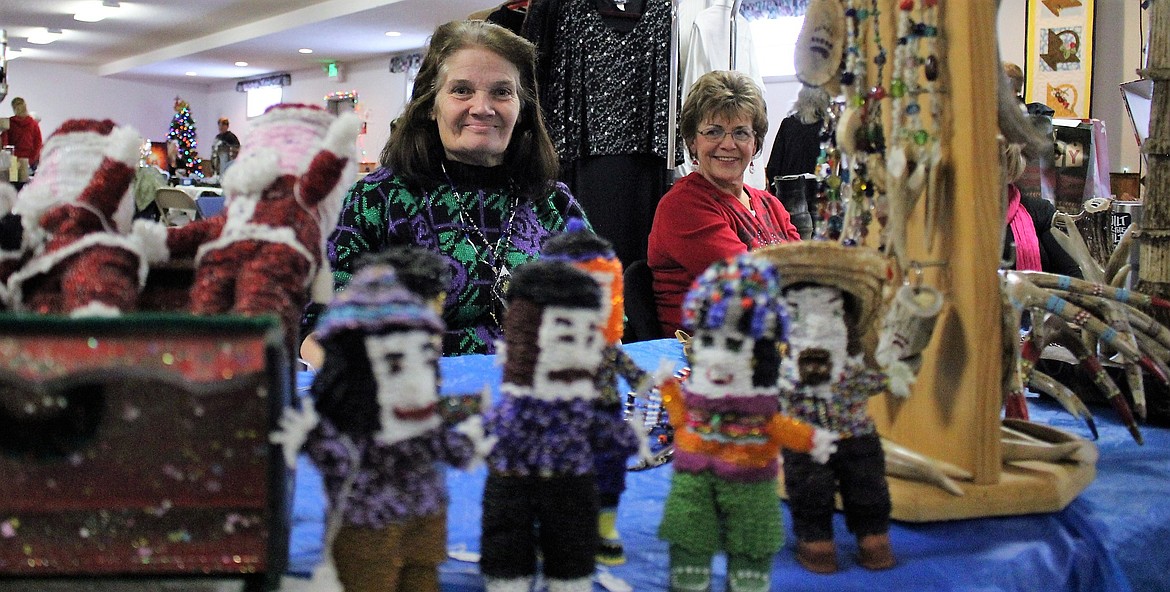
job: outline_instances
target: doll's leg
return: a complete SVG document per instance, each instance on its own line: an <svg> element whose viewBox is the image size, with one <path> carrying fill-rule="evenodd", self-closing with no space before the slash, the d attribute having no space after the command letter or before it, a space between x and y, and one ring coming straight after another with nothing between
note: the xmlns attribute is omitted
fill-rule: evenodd
<svg viewBox="0 0 1170 592"><path fill-rule="evenodd" d="M240 262L233 259L221 261L221 253L213 253L202 259L196 271L191 291L190 310L196 314L221 314L228 311L234 301L235 281Z"/></svg>
<svg viewBox="0 0 1170 592"><path fill-rule="evenodd" d="M715 484L718 480L706 472L697 474L677 472L672 477L671 488L666 501L658 533L659 537L670 543L670 585L672 591L701 592L710 588L712 558L720 545L722 534L718 511L715 504Z"/></svg>
<svg viewBox="0 0 1170 592"><path fill-rule="evenodd" d="M782 546L784 538L779 498L773 480L767 480L762 482L748 483L721 482L716 485L716 504L720 509L727 530L724 545L728 555L728 579L731 592L752 591L765 592L769 589L772 559Z"/></svg>
<svg viewBox="0 0 1170 592"><path fill-rule="evenodd" d="M346 592L384 592L397 589L403 562L400 552L402 541L402 528L397 525L379 529L344 527L339 530L331 548L339 579Z"/></svg>
<svg viewBox="0 0 1170 592"><path fill-rule="evenodd" d="M88 312L95 314L112 311L127 312L136 310L139 292L138 275L138 257L128 250L111 247L92 247L87 251L79 254L69 262L62 279L63 312Z"/></svg>
<svg viewBox="0 0 1170 592"><path fill-rule="evenodd" d="M480 567L488 590L516 590L527 591L535 575L536 565L534 526L536 519L532 500L534 479L515 477L504 477L490 472L484 486L483 501Z"/></svg>
<svg viewBox="0 0 1170 592"><path fill-rule="evenodd" d="M397 592L439 592L438 566L446 559L446 511L414 520L405 536L402 552L404 564Z"/></svg>
<svg viewBox="0 0 1170 592"><path fill-rule="evenodd" d="M833 540L832 521L835 501L836 479L832 466L836 461L838 453L833 456L826 465L817 464L809 455L785 450L783 454L785 483L793 521L793 529L797 537L796 554L797 562L813 573L832 573L838 570L835 545Z"/></svg>
<svg viewBox="0 0 1170 592"><path fill-rule="evenodd" d="M626 467L627 456L606 452L598 452L594 459L594 469L597 479L599 496L598 533L600 537L600 547L595 561L607 565L620 565L625 563L624 548L616 524L617 510L621 495L625 489ZM622 418L622 409L620 404L615 404L606 412L612 412L617 418Z"/></svg>
<svg viewBox="0 0 1170 592"><path fill-rule="evenodd" d="M543 571L550 585L550 592L555 589L567 591L581 589L592 590L591 577L595 568L595 558L598 546L597 519L598 512L596 483L593 474L581 476L569 476L538 479L538 515L540 546L543 556Z"/></svg>
<svg viewBox="0 0 1170 592"><path fill-rule="evenodd" d="M893 566L895 561L888 535L891 504L885 473L884 455L879 438L875 435L850 438L840 441L838 455L842 456L839 467L840 489L847 528L857 537L859 545L859 564L869 569L886 569Z"/></svg>

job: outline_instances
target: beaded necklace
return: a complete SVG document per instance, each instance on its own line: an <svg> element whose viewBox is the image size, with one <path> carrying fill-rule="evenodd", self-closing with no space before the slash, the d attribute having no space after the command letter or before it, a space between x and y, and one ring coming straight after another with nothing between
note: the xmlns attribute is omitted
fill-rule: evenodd
<svg viewBox="0 0 1170 592"><path fill-rule="evenodd" d="M458 191L443 165L442 169L452 193L458 211L459 223L465 239L475 254L475 261L486 263L492 270L493 280L490 290L492 300L489 313L495 323L502 327L502 315L508 306L506 298L510 282L511 274L508 266L505 250L511 246L514 227L514 219L519 208L519 199L513 191L505 215L500 218L507 221L501 224L500 235L493 245L482 229L468 217L467 212L470 208L485 203L485 194L483 189L478 189L473 197L465 197ZM482 242L483 248L482 252L473 237Z"/></svg>

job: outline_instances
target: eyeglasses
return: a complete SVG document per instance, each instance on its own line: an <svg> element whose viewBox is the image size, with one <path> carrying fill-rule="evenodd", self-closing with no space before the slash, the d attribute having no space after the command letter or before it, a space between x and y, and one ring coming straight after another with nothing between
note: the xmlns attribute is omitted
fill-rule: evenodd
<svg viewBox="0 0 1170 592"><path fill-rule="evenodd" d="M729 132L723 128L719 126L713 126L697 133L712 142L721 142L728 133L729 133L734 141L738 143L746 143L755 138L755 132L749 128L743 127L737 127Z"/></svg>

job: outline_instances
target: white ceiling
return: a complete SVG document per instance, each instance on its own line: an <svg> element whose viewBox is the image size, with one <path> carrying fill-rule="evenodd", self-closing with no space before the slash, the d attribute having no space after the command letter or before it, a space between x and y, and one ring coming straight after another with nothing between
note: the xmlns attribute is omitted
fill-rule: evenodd
<svg viewBox="0 0 1170 592"><path fill-rule="evenodd" d="M102 0L0 0L0 28L7 31L10 59L53 62L86 68L96 75L128 79L200 83L318 67L330 61L355 62L422 47L435 25L499 5L499 0L125 0L111 17L96 23L77 22L72 15L86 5L99 5ZM63 36L49 45L28 44L28 36L47 27L62 29ZM386 31L401 31L400 37L387 37ZM297 53L300 48L314 49L311 55ZM246 68L233 65L237 61L248 61Z"/></svg>

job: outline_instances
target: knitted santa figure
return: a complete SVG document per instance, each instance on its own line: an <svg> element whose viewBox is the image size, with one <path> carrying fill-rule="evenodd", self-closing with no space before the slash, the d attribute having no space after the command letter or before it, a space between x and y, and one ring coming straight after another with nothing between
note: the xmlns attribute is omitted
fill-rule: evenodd
<svg viewBox="0 0 1170 592"><path fill-rule="evenodd" d="M237 313L247 315L277 313L283 322L289 351L294 351L300 316L307 303L311 286L318 301L327 301L333 290L324 249L325 238L335 227L345 190L356 173L355 148L360 122L353 113L337 117L318 107L300 104L278 104L255 120L236 161L221 179L227 203L224 214L168 230L167 244L171 257L195 257L196 269L189 307L196 314Z"/></svg>
<svg viewBox="0 0 1170 592"><path fill-rule="evenodd" d="M709 590L712 558L721 549L727 553L728 591L769 590L774 556L782 546L784 534L776 483L779 468L778 453L781 447L800 450L824 462L835 449L835 435L778 412L781 360L779 345L784 341L788 322L776 267L747 254L714 264L696 279L683 304L683 325L693 332L690 358L691 372L681 384L674 378L662 385L663 402L675 428L674 472L658 535L669 543L671 590Z"/></svg>
<svg viewBox="0 0 1170 592"><path fill-rule="evenodd" d="M45 142L37 174L21 192L12 213L21 216L27 243L33 254L7 281L7 296L13 309L44 313L69 313L75 316L97 315L108 316L136 309L137 299L148 273L148 260L164 258L163 236L145 226L135 226L135 235L130 235L135 203L130 190L142 140L137 132L108 120L68 120Z"/></svg>
<svg viewBox="0 0 1170 592"><path fill-rule="evenodd" d="M8 277L22 265L25 258L26 245L20 216L11 212L16 200L16 191L14 187L6 182L0 181L0 306L8 301L6 284Z"/></svg>

